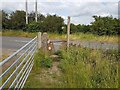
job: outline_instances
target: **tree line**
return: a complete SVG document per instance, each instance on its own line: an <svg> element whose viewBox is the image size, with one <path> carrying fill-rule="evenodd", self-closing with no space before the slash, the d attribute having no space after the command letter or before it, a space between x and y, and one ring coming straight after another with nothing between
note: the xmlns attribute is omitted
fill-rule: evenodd
<svg viewBox="0 0 120 90"><path fill-rule="evenodd" d="M25 20L25 15L26 15L25 11L15 10L17 11L12 12L9 14L6 12L2 10L2 26L3 30L9 29L16 30L20 30L20 29L24 31L31 32L46 32L57 33L62 34L67 32L67 26L64 22L64 19L61 17L56 15L52 15L48 14L47 16L44 15L39 13L38 16L38 22L35 22L35 14L36 13L32 12L28 14L29 18L28 17L29 23L30 24L26 25ZM111 16L104 17L98 16L93 16L94 20L94 22L91 22L90 25L86 25L82 24L74 25L76 24L71 23L71 32L69 33L76 33L80 32L85 33L90 33L100 35L118 35L118 33L120 29L120 20L116 18L114 18Z"/></svg>

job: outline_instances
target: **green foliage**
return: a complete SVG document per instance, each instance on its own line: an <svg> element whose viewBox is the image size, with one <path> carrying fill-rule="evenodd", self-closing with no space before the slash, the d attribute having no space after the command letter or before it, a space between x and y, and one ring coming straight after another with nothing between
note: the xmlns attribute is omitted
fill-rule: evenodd
<svg viewBox="0 0 120 90"><path fill-rule="evenodd" d="M49 55L42 52L42 50L40 50L35 54L34 61L34 65L35 69L39 69L41 67L45 67L50 68L52 65L52 60L49 56Z"/></svg>
<svg viewBox="0 0 120 90"><path fill-rule="evenodd" d="M43 22L39 22L35 23L37 22L33 22L29 24L28 24L24 30L24 31L31 32L43 32L44 28L44 23Z"/></svg>
<svg viewBox="0 0 120 90"><path fill-rule="evenodd" d="M62 27L64 24L63 20L64 21L61 17L55 15L51 16L53 15L48 15L44 20L36 23L37 22L33 22L29 24L28 25L25 30L31 32L49 32L54 33L52 32L56 33L54 32L58 33L62 33L63 32Z"/></svg>
<svg viewBox="0 0 120 90"><path fill-rule="evenodd" d="M42 62L44 66L48 68L52 67L52 59L49 57L45 57L45 58Z"/></svg>
<svg viewBox="0 0 120 90"><path fill-rule="evenodd" d="M55 15L49 15L49 14L45 17L44 15L40 14L38 14L38 23L34 22L35 20L35 13L33 12L29 13L29 23L30 24L26 25L25 20L25 12L23 11L17 10L13 12L9 15L9 14L2 10L2 25L3 29L23 29L24 31L35 32L40 32L38 31L45 32L57 33L62 34L67 33L67 25L64 24L64 19L62 17ZM79 32L86 33L90 33L98 35L118 35L118 32L120 28L120 20L116 18L111 17L113 16L108 17L110 16L105 17L97 16L93 16L93 17L95 21L93 23L92 21L90 25L82 25L80 24L76 25L72 23L71 26L70 34L71 33L75 33Z"/></svg>
<svg viewBox="0 0 120 90"><path fill-rule="evenodd" d="M95 20L95 22L91 23L92 25L91 29L92 33L99 35L118 35L118 32L120 28L120 20L112 17L113 16L109 17L102 17L98 16L100 17L96 16L93 16L93 17Z"/></svg>
<svg viewBox="0 0 120 90"><path fill-rule="evenodd" d="M55 53L56 54L60 56L60 62L59 66L60 70L56 72L60 72L59 76L57 76L57 73L52 74L54 78L51 78L48 76L52 75L49 73L48 72L50 69L49 70L45 68L43 70L46 70L44 74L42 70L41 70L42 67L40 59L41 60L42 60L44 56L42 52L40 50L39 52L35 54L35 59L34 68L32 69L36 69L38 67L40 68L37 71L37 72L34 70L32 70L32 72L29 77L25 86L25 87L32 88L36 88L34 87L41 88L47 88L45 87L52 88L118 88L119 86L119 81L118 83L119 77L119 69L118 62L119 64L118 50L98 50L86 48L80 47L70 47L69 51L67 53L66 50L61 50ZM50 78L50 79L50 83L48 79ZM48 57L49 56L45 57L48 58ZM36 68L35 65L36 65L37 65ZM42 78L41 76L42 73ZM31 82L33 81L34 83Z"/></svg>
<svg viewBox="0 0 120 90"><path fill-rule="evenodd" d="M118 51L107 51L95 50L84 48L72 48L74 47L70 48L69 52L63 51L61 63L59 66L62 70L63 71L62 84L61 86L65 88L117 88L119 84L118 81L118 62L116 57L116 53L117 55ZM109 53L110 52L112 53Z"/></svg>

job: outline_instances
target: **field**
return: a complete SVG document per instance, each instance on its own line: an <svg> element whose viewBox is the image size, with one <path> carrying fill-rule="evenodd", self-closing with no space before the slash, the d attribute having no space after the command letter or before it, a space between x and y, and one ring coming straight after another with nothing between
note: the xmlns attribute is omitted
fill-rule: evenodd
<svg viewBox="0 0 120 90"><path fill-rule="evenodd" d="M103 42L114 43L118 43L118 36L101 36L90 34L76 33L75 34L71 34L70 36L70 40L80 40L95 41ZM36 36L37 34L38 33L34 33L24 32L20 30L12 31L14 30L4 30L6 31L2 32L2 35L0 32L0 35L5 36L10 36L25 37L32 37L32 38ZM62 34L48 33L49 37L52 39L59 39L66 40L66 36L67 38L66 34Z"/></svg>
<svg viewBox="0 0 120 90"><path fill-rule="evenodd" d="M101 50L97 50L79 47L71 47L67 53L66 50L61 50L54 53L60 57L54 58L52 57L48 54L44 55L41 51L41 50L35 54L35 60L33 69L25 85L25 88L118 88L119 86L119 73L118 59L119 59L117 50L107 50L105 51Z"/></svg>

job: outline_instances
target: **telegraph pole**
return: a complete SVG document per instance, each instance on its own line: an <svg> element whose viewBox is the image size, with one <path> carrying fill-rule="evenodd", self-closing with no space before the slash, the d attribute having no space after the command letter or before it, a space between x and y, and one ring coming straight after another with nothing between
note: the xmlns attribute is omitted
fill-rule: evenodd
<svg viewBox="0 0 120 90"><path fill-rule="evenodd" d="M37 0L36 0L35 5L35 20L37 23Z"/></svg>
<svg viewBox="0 0 120 90"><path fill-rule="evenodd" d="M118 19L120 19L120 0L118 3Z"/></svg>
<svg viewBox="0 0 120 90"><path fill-rule="evenodd" d="M69 47L69 41L70 29L70 16L68 16L68 20L67 27L67 51Z"/></svg>
<svg viewBox="0 0 120 90"><path fill-rule="evenodd" d="M28 9L27 0L26 1L26 24L28 24Z"/></svg>

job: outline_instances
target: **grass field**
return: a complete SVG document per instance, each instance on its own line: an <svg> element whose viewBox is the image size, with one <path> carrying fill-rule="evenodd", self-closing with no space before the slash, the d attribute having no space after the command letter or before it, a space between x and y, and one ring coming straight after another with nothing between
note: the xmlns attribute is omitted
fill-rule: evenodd
<svg viewBox="0 0 120 90"><path fill-rule="evenodd" d="M25 85L25 88L118 88L119 86L119 73L118 59L119 59L118 55L118 51L114 50L110 50L104 51L100 50L96 50L85 48L79 47L71 47L67 53L65 50L63 50L56 52L56 56L57 54L59 57L59 58L52 60L54 59L51 59L50 55L46 55L46 56L40 51L37 53L36 54L34 60L35 58L34 66L32 71Z"/></svg>
<svg viewBox="0 0 120 90"><path fill-rule="evenodd" d="M114 43L118 43L118 36L101 36L90 34L77 33L75 34L71 34L70 36L70 40L81 40L94 41L105 42ZM3 32L2 31L2 35L0 31L0 35L5 36L10 36L25 37L32 37L32 38L36 36L38 34L36 33L32 33L20 31L21 30L15 31L11 30L7 30ZM48 34L51 39L59 39L66 40L66 36L67 38L66 34L62 34L61 36L61 34L49 33Z"/></svg>

